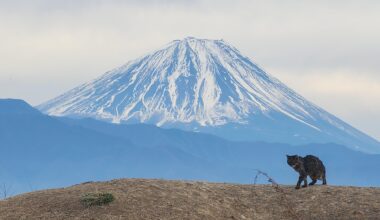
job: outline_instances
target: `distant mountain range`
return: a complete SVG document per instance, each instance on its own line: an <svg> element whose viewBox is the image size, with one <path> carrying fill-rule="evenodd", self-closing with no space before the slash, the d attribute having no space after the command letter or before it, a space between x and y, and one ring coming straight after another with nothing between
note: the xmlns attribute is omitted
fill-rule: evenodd
<svg viewBox="0 0 380 220"><path fill-rule="evenodd" d="M182 40L173 41L162 48L110 71L98 78L75 88L57 97L38 106L39 110L50 115L85 118L89 117L116 123L143 123L152 124L165 128L177 128L190 131L199 131L217 135L231 140L277 142L293 144L324 143L334 143L341 144L356 150L371 153L380 153L380 143L374 139L356 129L307 100L272 76L268 74L248 58L243 55L235 48L222 40L208 40L189 37Z"/></svg>
<svg viewBox="0 0 380 220"><path fill-rule="evenodd" d="M380 186L380 178L377 174L380 166L380 155L362 153L337 144L310 144L299 146L278 143L252 142L241 142L231 141L212 135L175 129L164 129L152 125L140 124L130 125L109 123L92 119L78 119L48 116L41 113L22 100L2 99L0 103L0 176L0 183L4 183L12 186L12 192L17 193L39 189L65 186L80 182L101 180L125 177L132 177L201 180L223 182L252 183L256 168L267 172L281 184L294 184L298 176L286 163L286 154L315 154L323 160L327 169L328 184L371 186Z"/></svg>

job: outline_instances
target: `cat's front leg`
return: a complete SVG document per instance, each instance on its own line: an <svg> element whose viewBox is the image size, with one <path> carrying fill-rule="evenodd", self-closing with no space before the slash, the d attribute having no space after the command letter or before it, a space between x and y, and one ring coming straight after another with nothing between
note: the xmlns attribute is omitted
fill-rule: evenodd
<svg viewBox="0 0 380 220"><path fill-rule="evenodd" d="M297 180L297 184L295 188L295 189L299 189L302 181L304 180L304 177L301 175L300 174L298 181Z"/></svg>
<svg viewBox="0 0 380 220"><path fill-rule="evenodd" d="M304 183L302 187L304 188L308 186L307 181L307 176L305 176L303 180L304 182Z"/></svg>

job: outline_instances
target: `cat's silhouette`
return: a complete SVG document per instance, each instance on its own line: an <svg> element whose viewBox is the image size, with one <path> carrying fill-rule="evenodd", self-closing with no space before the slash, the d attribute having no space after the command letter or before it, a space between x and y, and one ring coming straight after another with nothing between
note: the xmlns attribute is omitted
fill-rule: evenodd
<svg viewBox="0 0 380 220"><path fill-rule="evenodd" d="M318 181L316 180L321 180L323 181L323 185L327 185L326 178L326 172L325 167L322 161L317 157L312 155L308 155L304 157L303 157L296 155L287 155L287 161L288 165L292 167L293 169L299 173L299 178L297 182L296 189L299 189L302 181L304 182L303 186L301 187L307 187L307 176L311 176L309 177L313 180L312 181L309 185L313 185Z"/></svg>

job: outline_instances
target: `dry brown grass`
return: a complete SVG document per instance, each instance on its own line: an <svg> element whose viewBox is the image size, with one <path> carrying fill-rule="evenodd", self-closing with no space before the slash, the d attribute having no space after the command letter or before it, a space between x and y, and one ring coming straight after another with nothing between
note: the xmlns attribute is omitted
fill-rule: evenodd
<svg viewBox="0 0 380 220"><path fill-rule="evenodd" d="M13 197L0 202L0 219L146 219L294 219L282 199L287 198L297 216L303 219L380 219L380 188L339 187L333 186L315 186L297 190L290 186L280 186L281 193L271 185L247 185L212 183L137 179L121 179L107 182L98 182L81 184L66 188L40 191L25 194ZM108 205L87 207L81 203L81 198L87 193L111 193L116 198ZM283 192L286 196L281 195Z"/></svg>

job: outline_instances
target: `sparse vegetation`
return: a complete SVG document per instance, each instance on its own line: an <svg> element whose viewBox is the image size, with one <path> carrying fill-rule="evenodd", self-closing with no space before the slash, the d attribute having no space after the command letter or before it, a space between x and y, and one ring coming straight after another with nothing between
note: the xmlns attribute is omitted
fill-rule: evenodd
<svg viewBox="0 0 380 220"><path fill-rule="evenodd" d="M115 198L114 197L111 193L88 193L84 195L83 196L81 199L82 204L86 206L87 207L96 206L100 206L108 204L114 201Z"/></svg>

